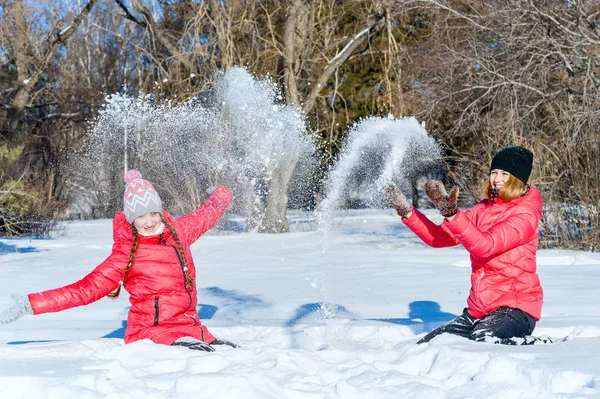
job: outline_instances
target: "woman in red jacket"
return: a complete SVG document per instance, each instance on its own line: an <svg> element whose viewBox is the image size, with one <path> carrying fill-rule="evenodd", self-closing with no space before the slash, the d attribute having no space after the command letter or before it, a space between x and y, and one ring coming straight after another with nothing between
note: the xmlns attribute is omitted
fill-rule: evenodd
<svg viewBox="0 0 600 399"><path fill-rule="evenodd" d="M470 293L462 315L425 336L418 343L427 342L437 335L448 332L474 340L514 345L535 342L529 336L540 318L543 299L543 293L536 270L536 256L538 240L538 227L542 213L542 199L538 191L527 184L532 167L533 153L522 147L509 147L501 150L493 158L490 169L490 173L483 190L485 198L474 207L464 212L457 208L458 190L456 185L448 195L440 181L430 180L425 187L426 193L445 218L441 225L436 225L411 206L399 190L393 187L388 192L391 204L402 218L403 223L427 244L433 247L444 247L462 244L470 254L472 268Z"/></svg>
<svg viewBox="0 0 600 399"><path fill-rule="evenodd" d="M189 246L216 224L231 202L232 194L226 187L218 187L200 207L176 220L163 209L160 197L152 185L136 170L129 170L125 176L124 211L117 213L113 220L113 249L108 258L82 279L64 287L23 296L14 296L16 304L0 314L0 323L7 323L27 314L38 314L59 311L91 303L107 296L117 299L122 285L130 294L130 307L124 339L126 344L143 339L149 339L158 344L185 346L195 350L214 351L213 345L225 344L236 347L232 342L215 338L200 321L197 312L196 271Z"/></svg>

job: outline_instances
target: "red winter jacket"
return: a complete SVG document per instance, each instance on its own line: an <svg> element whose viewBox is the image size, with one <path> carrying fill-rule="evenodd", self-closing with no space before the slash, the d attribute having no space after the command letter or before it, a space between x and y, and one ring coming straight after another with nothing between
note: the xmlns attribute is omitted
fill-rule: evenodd
<svg viewBox="0 0 600 399"><path fill-rule="evenodd" d="M162 234L151 236L140 236L134 262L124 282L124 287L130 294L131 307L129 311L124 341L129 343L142 339L149 339L156 343L170 345L180 337L192 337L211 343L215 338L200 321L196 311L197 303L197 293L195 288L186 293L183 266L178 257L177 243L166 226ZM35 314L59 311L91 303L104 297L116 288L122 278L130 257L133 240L132 226L127 222L123 213L119 211L113 220L113 231L114 241L112 252L107 259L79 281L63 287L38 293L29 294L29 299ZM218 187L200 207L178 219L174 219L164 210L162 216L175 230L183 247L187 258L189 275L196 281L196 272L189 246L216 224L232 200L232 194L226 187Z"/></svg>
<svg viewBox="0 0 600 399"><path fill-rule="evenodd" d="M542 199L538 191L531 188L527 194L507 202L497 199L485 199L465 212L459 211L451 222L444 221L439 227L414 208L410 218L402 221L427 244L433 247L444 247L462 244L470 254L472 268L470 293L467 302L469 314L477 319L500 307L506 306L523 310L539 321L544 296L536 270L536 256L538 240L538 227L542 212Z"/></svg>

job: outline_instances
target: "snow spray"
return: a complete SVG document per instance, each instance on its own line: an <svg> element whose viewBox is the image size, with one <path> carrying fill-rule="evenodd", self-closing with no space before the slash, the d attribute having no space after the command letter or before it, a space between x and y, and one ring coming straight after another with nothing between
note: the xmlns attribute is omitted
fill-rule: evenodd
<svg viewBox="0 0 600 399"><path fill-rule="evenodd" d="M386 189L391 183L407 192L413 181L424 175L439 179L446 179L445 165L442 159L443 151L433 138L429 136L424 126L413 117L399 119L393 118L370 117L355 124L349 131L346 142L337 161L330 170L325 187L325 196L317 211L318 229L322 244L318 277L321 281L314 280L313 285L319 288L323 300L322 309L325 321L329 326L330 342L340 343L342 329L335 328L336 307L329 304L327 282L333 280L327 274L327 257L329 236L334 227L334 222L341 209L357 204L361 207L387 207Z"/></svg>
<svg viewBox="0 0 600 399"><path fill-rule="evenodd" d="M261 219L270 187L269 182L274 171L287 166L301 168L306 154L314 154L314 143L307 137L304 116L296 107L285 105L277 86L268 78L260 80L254 77L244 68L233 68L228 71L218 73L211 89L202 95L181 103L158 101L151 95L134 97L124 94L108 95L104 108L91 125L88 148L78 166L83 178L78 184L87 187L94 203L114 204L116 211L121 207L123 169L137 168L158 188L165 207L178 214L186 213L202 202L207 196L205 189L226 184L234 193L234 210L245 215L248 224Z"/></svg>

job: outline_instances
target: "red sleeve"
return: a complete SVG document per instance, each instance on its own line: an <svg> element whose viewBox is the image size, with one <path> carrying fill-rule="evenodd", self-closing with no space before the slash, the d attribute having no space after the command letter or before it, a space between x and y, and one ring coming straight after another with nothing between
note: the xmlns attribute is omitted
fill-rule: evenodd
<svg viewBox="0 0 600 399"><path fill-rule="evenodd" d="M437 225L431 221L423 214L415 208L413 208L410 218L406 219L402 219L403 223L408 227L427 245L437 248L445 247L457 245L459 242L447 231L439 225Z"/></svg>
<svg viewBox="0 0 600 399"><path fill-rule="evenodd" d="M91 303L105 296L115 289L122 277L129 260L130 252L130 247L128 250L122 245L113 244L113 251L109 257L91 272L80 280L72 284L63 287L36 293L29 294L28 297L35 314L51 312L56 312Z"/></svg>
<svg viewBox="0 0 600 399"><path fill-rule="evenodd" d="M186 233L187 239L190 245L194 242L208 230L215 226L225 211L232 201L233 195L229 189L222 185L214 190L212 194L195 210L179 218L178 221Z"/></svg>
<svg viewBox="0 0 600 399"><path fill-rule="evenodd" d="M445 222L444 225L463 245L472 255L485 258L493 256L507 251L532 240L537 233L539 222L541 215L541 198L538 194L539 200L535 197L532 201L519 204L515 212L483 233L467 216L459 212L451 222Z"/></svg>
<svg viewBox="0 0 600 399"><path fill-rule="evenodd" d="M432 247L437 248L453 246L458 245L460 242L451 230L447 229L445 221L441 225L437 225L430 220L423 214L414 208L413 207L411 217L407 219L402 219L403 223L408 227L426 244ZM474 217L483 205L480 203L474 207L464 212L461 211L457 212L462 214L469 220Z"/></svg>

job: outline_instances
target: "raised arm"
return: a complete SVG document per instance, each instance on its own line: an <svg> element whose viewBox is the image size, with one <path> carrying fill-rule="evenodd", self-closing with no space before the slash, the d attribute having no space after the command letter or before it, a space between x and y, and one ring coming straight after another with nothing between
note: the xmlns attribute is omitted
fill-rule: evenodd
<svg viewBox="0 0 600 399"><path fill-rule="evenodd" d="M91 272L80 280L72 284L58 288L41 292L29 294L28 298L34 313L38 314L52 312L56 312L91 303L107 295L119 284L129 259L129 250L122 245L113 244L113 251L109 257Z"/></svg>
<svg viewBox="0 0 600 399"><path fill-rule="evenodd" d="M183 227L186 232L188 241L190 245L208 230L215 226L225 211L232 201L233 195L229 189L223 186L216 188L208 198L195 210L185 215L178 219L179 224Z"/></svg>
<svg viewBox="0 0 600 399"><path fill-rule="evenodd" d="M429 220L426 216L416 209L413 208L410 217L406 219L402 218L403 223L408 227L426 244L432 247L438 248L458 245L459 241L455 239L453 235L441 226L436 224Z"/></svg>

